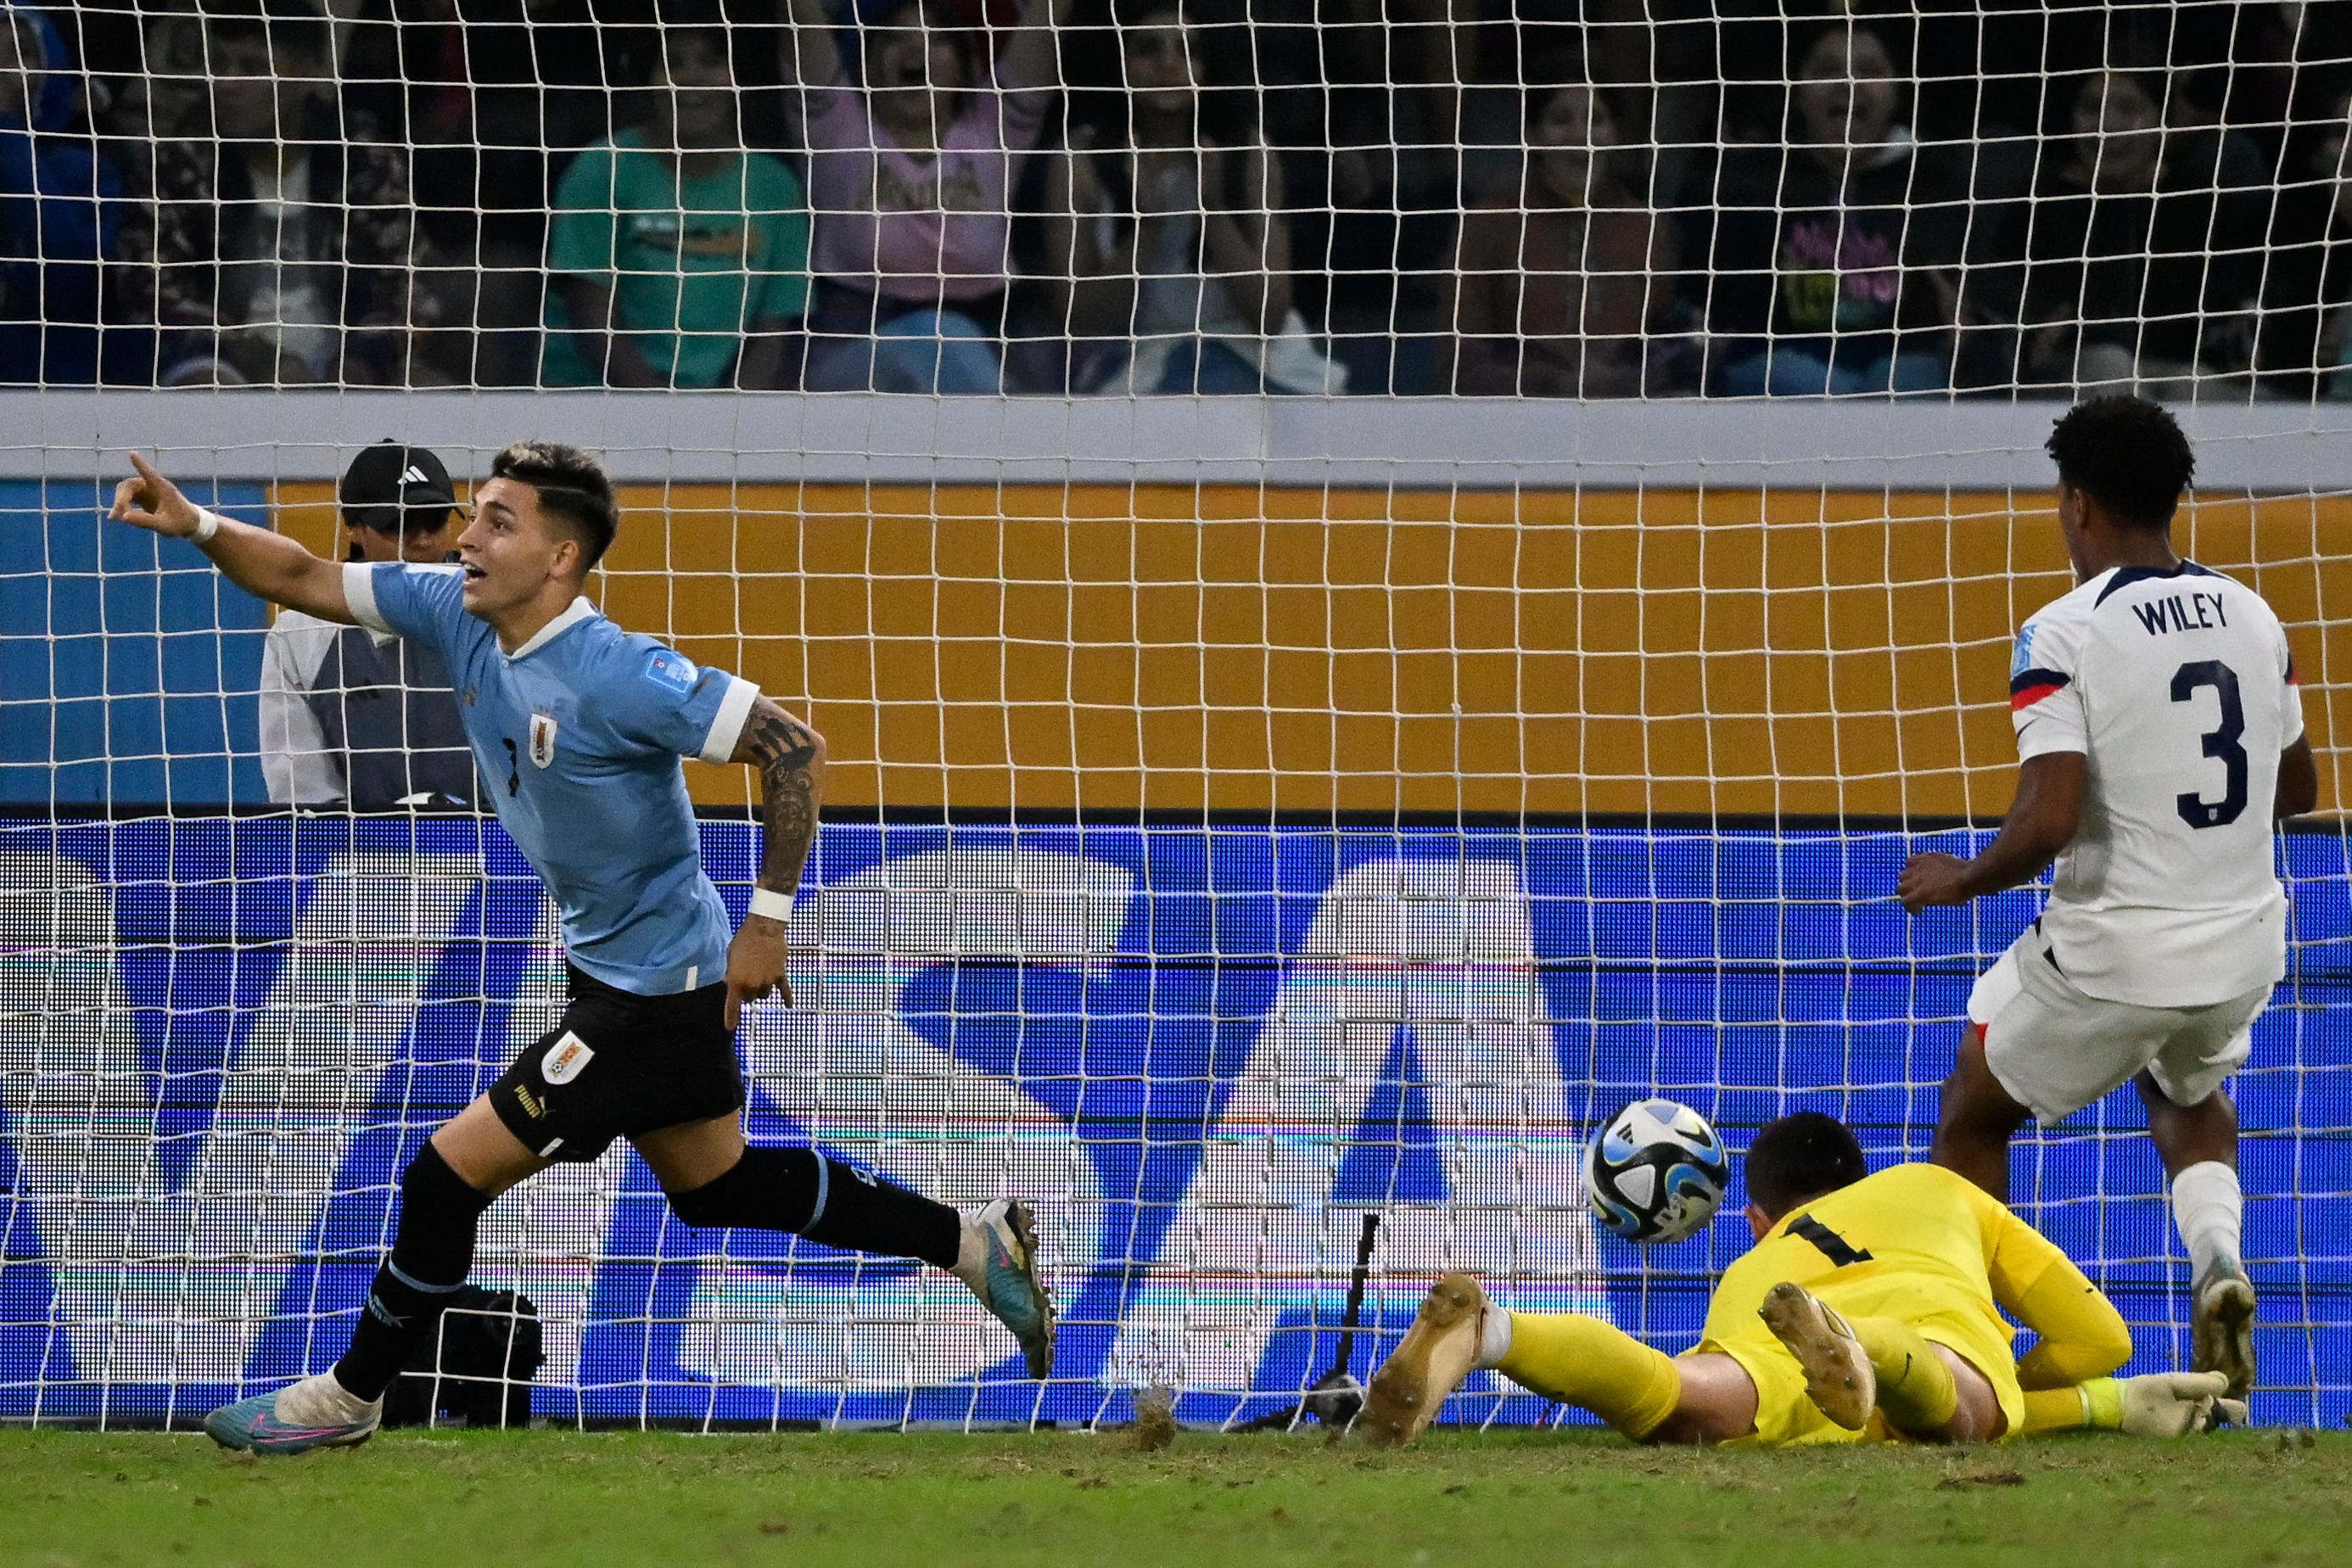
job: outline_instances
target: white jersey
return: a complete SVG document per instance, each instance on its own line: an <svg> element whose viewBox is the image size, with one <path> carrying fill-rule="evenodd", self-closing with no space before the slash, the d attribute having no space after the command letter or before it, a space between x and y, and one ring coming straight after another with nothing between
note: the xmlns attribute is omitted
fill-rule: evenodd
<svg viewBox="0 0 2352 1568"><path fill-rule="evenodd" d="M2061 857L2041 928L2065 978L2092 997L2168 1008L2208 1005L2273 984L2284 974L2285 902L2273 863L2273 805L2280 754L2304 734L2294 666L2279 620L2259 595L2234 580L2188 562L2174 569L2110 568L2035 614L2018 635L2012 665L2011 706L2021 759L2066 751L2087 755L2087 795L2078 833Z"/></svg>

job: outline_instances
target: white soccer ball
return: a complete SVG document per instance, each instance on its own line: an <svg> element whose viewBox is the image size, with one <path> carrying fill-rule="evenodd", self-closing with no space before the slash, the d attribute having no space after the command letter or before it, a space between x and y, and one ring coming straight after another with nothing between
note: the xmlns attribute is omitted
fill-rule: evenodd
<svg viewBox="0 0 2352 1568"><path fill-rule="evenodd" d="M1626 1106L1588 1146L1585 1174L1588 1201L1597 1219L1612 1233L1636 1243L1675 1242L1694 1235L1709 1222L1723 1200L1729 1178L1728 1154L1718 1134L1699 1112L1673 1100L1653 1098Z"/></svg>

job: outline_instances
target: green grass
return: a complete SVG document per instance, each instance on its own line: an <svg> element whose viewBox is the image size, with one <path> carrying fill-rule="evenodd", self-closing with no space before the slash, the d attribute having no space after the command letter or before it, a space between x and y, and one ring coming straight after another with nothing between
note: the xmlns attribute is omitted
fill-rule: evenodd
<svg viewBox="0 0 2352 1568"><path fill-rule="evenodd" d="M1885 1448L1769 1453L1647 1450L1587 1434L1439 1435L1402 1455L1328 1447L1314 1436L1182 1435L1164 1451L1138 1453L1118 1435L701 1436L567 1433L392 1435L355 1450L269 1462L220 1454L200 1437L0 1431L0 1563L389 1564L493 1568L520 1564L980 1563L1152 1565L1290 1561L1731 1567L2100 1563L2142 1567L2352 1563L2352 1436L2263 1430L2169 1444L2088 1439L1967 1450Z"/></svg>

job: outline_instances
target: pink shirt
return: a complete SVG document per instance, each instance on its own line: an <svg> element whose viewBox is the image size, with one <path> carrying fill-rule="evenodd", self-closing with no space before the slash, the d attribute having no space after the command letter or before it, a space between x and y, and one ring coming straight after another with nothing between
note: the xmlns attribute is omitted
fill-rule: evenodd
<svg viewBox="0 0 2352 1568"><path fill-rule="evenodd" d="M808 89L809 195L814 222L812 268L822 278L894 300L932 301L983 299L1004 289L1010 269L1010 191L1021 163L1039 138L1051 93L1034 89L981 89L971 94L971 107L951 125L937 158L912 156L875 123L863 93L845 85Z"/></svg>

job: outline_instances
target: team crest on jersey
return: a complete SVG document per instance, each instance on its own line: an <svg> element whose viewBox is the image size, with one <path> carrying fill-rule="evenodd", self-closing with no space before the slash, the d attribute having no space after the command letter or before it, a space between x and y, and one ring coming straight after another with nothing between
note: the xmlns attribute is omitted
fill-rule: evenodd
<svg viewBox="0 0 2352 1568"><path fill-rule="evenodd" d="M530 721L529 755L534 764L542 769L549 767L554 759L558 730L557 720L546 714L533 713Z"/></svg>
<svg viewBox="0 0 2352 1568"><path fill-rule="evenodd" d="M2034 624L2029 624L2021 629L2015 640L2011 674L2012 679L2032 668L2032 650L2037 628Z"/></svg>
<svg viewBox="0 0 2352 1568"><path fill-rule="evenodd" d="M559 1086L573 1079L588 1066L596 1052L574 1033L567 1031L544 1053L541 1063L541 1078L550 1086Z"/></svg>
<svg viewBox="0 0 2352 1568"><path fill-rule="evenodd" d="M658 687L680 695L691 692L700 674L692 662L671 649L658 649L650 654L643 672L646 679Z"/></svg>

